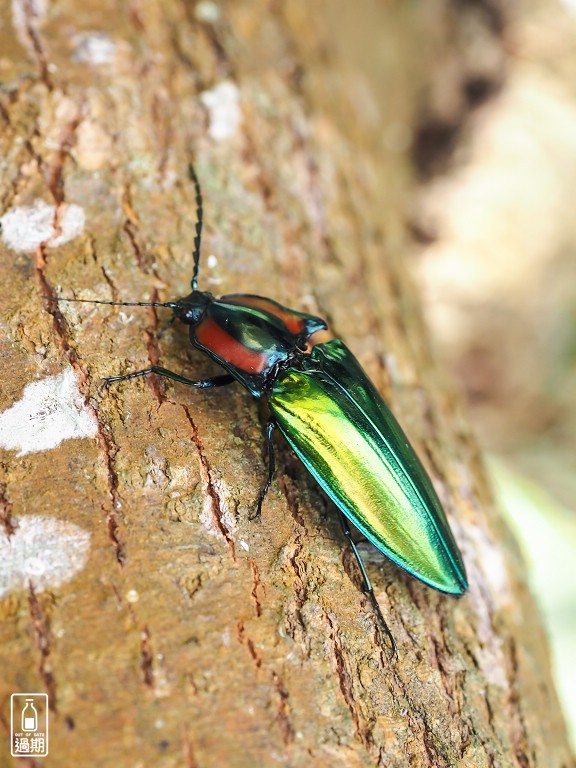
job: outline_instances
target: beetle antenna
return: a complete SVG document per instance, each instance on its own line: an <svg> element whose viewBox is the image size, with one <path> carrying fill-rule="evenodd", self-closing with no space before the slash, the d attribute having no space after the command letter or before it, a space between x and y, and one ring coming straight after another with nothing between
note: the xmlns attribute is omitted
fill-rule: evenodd
<svg viewBox="0 0 576 768"><path fill-rule="evenodd" d="M67 302L76 302L98 304L117 306L147 306L171 308L173 309L177 307L177 303L173 302L168 302L164 303L160 302L121 302L98 300L93 300L77 298L72 298L44 295L43 296L46 300L58 302L62 301Z"/></svg>
<svg viewBox="0 0 576 768"><path fill-rule="evenodd" d="M198 278L200 254L201 238L203 219L203 203L201 190L198 178L195 171L194 167L191 162L188 167L190 178L194 184L196 196L196 219L193 257L194 261L194 266L193 275L191 283L192 291L196 291Z"/></svg>

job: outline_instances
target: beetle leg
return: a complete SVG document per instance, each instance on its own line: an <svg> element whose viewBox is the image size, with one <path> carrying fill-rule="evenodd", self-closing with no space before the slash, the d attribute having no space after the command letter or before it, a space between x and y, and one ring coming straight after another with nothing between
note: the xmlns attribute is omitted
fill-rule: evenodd
<svg viewBox="0 0 576 768"><path fill-rule="evenodd" d="M365 591L370 599L378 621L383 629L390 642L392 650L392 658L397 655L397 647L393 635L384 618L380 607L374 593L372 585L356 545L352 537L348 521L344 514L339 511L340 520L343 532L347 539L355 556L363 577Z"/></svg>
<svg viewBox="0 0 576 768"><path fill-rule="evenodd" d="M200 388L209 388L223 386L233 382L235 378L229 374L225 374L201 380L192 380L158 366L153 366L143 370L120 376L110 377L104 379L105 385L114 382L127 380L152 373L154 373L184 384Z"/></svg>
<svg viewBox="0 0 576 768"><path fill-rule="evenodd" d="M268 451L268 476L264 487L260 493L258 499L256 513L249 519L259 519L261 515L262 504L271 484L275 470L275 459L273 443L273 433L277 423L272 418L268 422L266 430L266 436Z"/></svg>

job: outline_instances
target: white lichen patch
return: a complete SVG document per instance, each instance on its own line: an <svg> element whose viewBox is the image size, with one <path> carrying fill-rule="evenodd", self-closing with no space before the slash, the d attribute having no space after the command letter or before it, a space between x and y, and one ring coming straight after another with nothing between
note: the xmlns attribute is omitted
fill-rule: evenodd
<svg viewBox="0 0 576 768"><path fill-rule="evenodd" d="M32 585L37 592L50 588L56 588L69 581L84 567L88 556L90 540L90 533L72 523L47 516L31 515L12 519L16 531L10 536L4 529L0 528L0 598L11 590L27 589Z"/></svg>
<svg viewBox="0 0 576 768"><path fill-rule="evenodd" d="M9 209L0 219L2 239L8 248L21 252L34 251L40 244L45 243L50 247L58 247L81 235L84 230L85 222L85 212L80 206L73 204L63 204L60 208L56 220L56 207L41 200L37 200L32 206L19 206Z"/></svg>
<svg viewBox="0 0 576 768"><path fill-rule="evenodd" d="M240 106L240 92L236 85L230 81L223 81L212 89L204 92L199 96L208 111L210 120L209 127L209 134L216 141L221 141L231 137L236 133L240 125L242 117Z"/></svg>
<svg viewBox="0 0 576 768"><path fill-rule="evenodd" d="M28 384L25 388L21 399L0 414L0 447L9 450L17 450L19 456L56 447L65 439L93 437L97 434L98 426L94 413L85 403L80 392L74 372L70 369L61 374Z"/></svg>
<svg viewBox="0 0 576 768"><path fill-rule="evenodd" d="M117 46L113 40L103 33L99 32L90 32L88 33L80 33L74 36L73 40L75 47L72 56L74 60L98 66L104 65L110 63L114 60Z"/></svg>
<svg viewBox="0 0 576 768"><path fill-rule="evenodd" d="M195 7L195 15L198 20L207 23L214 23L220 18L220 10L217 4L208 0L201 0Z"/></svg>

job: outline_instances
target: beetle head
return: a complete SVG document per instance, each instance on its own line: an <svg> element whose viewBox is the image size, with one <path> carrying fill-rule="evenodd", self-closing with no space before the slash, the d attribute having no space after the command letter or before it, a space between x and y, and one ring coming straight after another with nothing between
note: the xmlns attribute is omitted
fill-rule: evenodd
<svg viewBox="0 0 576 768"><path fill-rule="evenodd" d="M187 296L177 301L173 309L174 315L184 323L188 325L197 325L202 319L209 304L214 301L214 297L208 292L203 292L195 290Z"/></svg>

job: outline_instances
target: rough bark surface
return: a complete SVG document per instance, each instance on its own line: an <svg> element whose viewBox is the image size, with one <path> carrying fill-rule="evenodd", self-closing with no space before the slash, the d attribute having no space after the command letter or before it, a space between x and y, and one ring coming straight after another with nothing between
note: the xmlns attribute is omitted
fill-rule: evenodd
<svg viewBox="0 0 576 768"><path fill-rule="evenodd" d="M573 766L550 674L547 644L516 547L494 505L476 445L455 396L430 355L407 265L411 252L409 208L413 174L408 146L413 135L416 161L425 172L451 143L469 105L492 88L500 75L502 19L497 3L254 2L203 3L145 0L124 3L2 1L0 36L1 213L51 204L53 232L35 247L3 230L1 298L2 410L23 399L25 385L71 371L97 425L97 436L63 440L50 450L3 450L0 476L2 546L25 570L19 587L12 566L0 602L0 766L8 765L9 700L11 692L47 690L52 706L49 766L117 765L252 768L256 766ZM199 378L216 370L187 344L186 331L173 325L159 341L163 310L42 303L43 292L119 300L172 299L188 292L196 205L185 167L192 158L203 184L206 220L200 286L215 293L252 291L324 317L357 355L400 418L431 473L463 551L472 586L463 600L442 596L402 573L366 544L362 549L380 603L400 648L397 660L389 661L332 508L288 449L278 441L278 471L259 523L249 520L265 474L264 410L240 388L202 393L152 377L101 389L100 378L155 364ZM84 229L64 243L70 228L70 205L85 214ZM41 535L25 553L21 540L32 515ZM471 56L468 41L481 35L487 56ZM82 565L57 571L59 557ZM78 553L88 533L90 538L85 563Z"/></svg>

